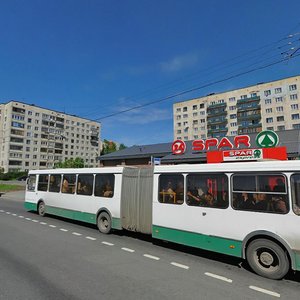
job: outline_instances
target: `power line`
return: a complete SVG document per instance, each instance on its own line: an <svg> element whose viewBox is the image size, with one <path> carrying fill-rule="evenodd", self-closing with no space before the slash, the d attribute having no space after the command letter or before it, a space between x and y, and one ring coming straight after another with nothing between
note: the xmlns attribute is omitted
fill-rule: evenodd
<svg viewBox="0 0 300 300"><path fill-rule="evenodd" d="M139 105L133 107L128 109L113 113L103 117L94 120L99 121L121 114L141 108L158 103L180 96L211 86L220 83L239 77L243 75L267 68L280 63L294 58L298 56L300 56L300 53L289 58L284 58L280 60L276 61L260 67L257 67L253 69L236 74L223 79L218 80L210 83L205 84L201 86L197 87L187 90L165 97L164 98L152 101Z"/></svg>

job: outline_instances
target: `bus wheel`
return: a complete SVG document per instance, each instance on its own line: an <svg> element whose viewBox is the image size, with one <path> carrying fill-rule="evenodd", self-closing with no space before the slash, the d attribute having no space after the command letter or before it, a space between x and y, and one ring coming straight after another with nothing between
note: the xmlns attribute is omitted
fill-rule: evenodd
<svg viewBox="0 0 300 300"><path fill-rule="evenodd" d="M100 232L106 234L110 233L111 229L111 219L108 213L104 212L101 212L98 217L97 220L97 225Z"/></svg>
<svg viewBox="0 0 300 300"><path fill-rule="evenodd" d="M45 210L45 204L42 200L38 205L38 214L43 217L43 215L44 217L46 213Z"/></svg>
<svg viewBox="0 0 300 300"><path fill-rule="evenodd" d="M249 264L253 271L259 275L267 278L274 279L280 279L284 277L287 273L289 271L290 265L288 257L286 251L277 244L276 243L266 239L257 239L250 243L246 250L246 257Z"/></svg>

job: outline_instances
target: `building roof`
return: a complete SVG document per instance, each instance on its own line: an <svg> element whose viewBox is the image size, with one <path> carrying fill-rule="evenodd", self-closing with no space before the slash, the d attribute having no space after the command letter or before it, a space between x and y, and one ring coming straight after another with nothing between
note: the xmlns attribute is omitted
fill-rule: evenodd
<svg viewBox="0 0 300 300"><path fill-rule="evenodd" d="M180 155L176 155L172 153L172 142L168 143L156 144L149 145L133 146L125 149L101 156L99 158L100 161L106 161L111 160L140 158L151 157L161 157L161 163L185 163L206 162L206 151L199 151L197 152L192 150L192 141L186 141L186 149L185 153ZM296 155L300 155L300 129L294 129L290 130L276 132L279 138L279 146L287 146L287 151L288 157L292 157ZM252 133L247 135L249 135L252 148L256 147L255 139L258 133ZM233 144L234 136L229 136L228 138ZM241 146L242 149L246 147Z"/></svg>

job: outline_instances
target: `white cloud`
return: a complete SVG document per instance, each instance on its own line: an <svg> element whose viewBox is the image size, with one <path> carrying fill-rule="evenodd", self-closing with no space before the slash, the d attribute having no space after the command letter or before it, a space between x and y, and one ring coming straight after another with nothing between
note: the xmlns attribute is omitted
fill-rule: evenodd
<svg viewBox="0 0 300 300"><path fill-rule="evenodd" d="M160 63L160 67L163 72L177 72L187 68L193 67L194 65L198 63L199 59L198 55L195 53L190 53L178 56L177 56L168 61Z"/></svg>

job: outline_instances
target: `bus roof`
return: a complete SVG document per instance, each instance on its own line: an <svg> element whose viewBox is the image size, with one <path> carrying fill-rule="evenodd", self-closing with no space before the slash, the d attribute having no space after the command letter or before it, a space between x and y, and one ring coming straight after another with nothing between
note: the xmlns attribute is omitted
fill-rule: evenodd
<svg viewBox="0 0 300 300"><path fill-rule="evenodd" d="M154 166L154 173L159 173L180 172L184 173L193 172L235 172L239 171L242 172L246 171L251 172L251 171L255 172L260 171L300 171L300 160L281 161L275 160L268 160L270 161L252 162L236 162L232 163L200 164L189 164L167 165Z"/></svg>
<svg viewBox="0 0 300 300"><path fill-rule="evenodd" d="M125 166L124 167L117 166L119 167L111 167L91 168L63 168L51 169L35 170L31 170L30 169L29 174L72 174L77 173L75 174L100 173L123 173Z"/></svg>

